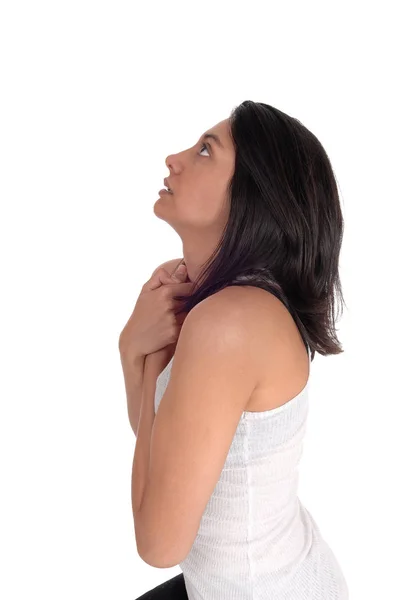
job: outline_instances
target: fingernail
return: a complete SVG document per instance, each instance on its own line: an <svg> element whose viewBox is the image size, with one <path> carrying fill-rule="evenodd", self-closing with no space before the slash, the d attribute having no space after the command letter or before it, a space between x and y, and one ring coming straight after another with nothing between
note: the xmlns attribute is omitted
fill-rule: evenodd
<svg viewBox="0 0 409 600"><path fill-rule="evenodd" d="M176 278L184 276L186 271L186 267L183 265L179 265L173 274L173 277Z"/></svg>

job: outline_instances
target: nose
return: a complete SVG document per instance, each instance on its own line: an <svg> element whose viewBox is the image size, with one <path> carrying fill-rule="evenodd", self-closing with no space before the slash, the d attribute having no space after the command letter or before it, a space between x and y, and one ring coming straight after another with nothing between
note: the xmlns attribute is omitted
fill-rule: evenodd
<svg viewBox="0 0 409 600"><path fill-rule="evenodd" d="M166 165L171 172L173 172L177 173L182 171L183 165L183 157L186 151L182 151L182 152L171 154L166 157L165 162Z"/></svg>
<svg viewBox="0 0 409 600"><path fill-rule="evenodd" d="M168 155L165 160L165 163L169 170L173 170L176 162L176 155L174 154L170 154L172 155Z"/></svg>

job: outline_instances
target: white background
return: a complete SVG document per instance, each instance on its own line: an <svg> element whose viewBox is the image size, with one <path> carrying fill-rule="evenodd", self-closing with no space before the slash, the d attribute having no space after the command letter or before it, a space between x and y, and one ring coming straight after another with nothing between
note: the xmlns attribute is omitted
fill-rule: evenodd
<svg viewBox="0 0 409 600"><path fill-rule="evenodd" d="M147 565L137 556L131 505L131 472L135 438L128 421L123 377L117 348L118 336L132 311L141 287L161 261L183 256L181 240L172 228L152 213L166 175L165 156L193 145L204 131L228 116L232 108L246 99L268 103L297 118L319 138L328 153L338 181L345 221L340 273L347 306L337 327L345 353L327 358L317 355L312 365L309 425L301 467L299 497L314 517L344 570L352 600L407 597L408 487L408 350L407 299L408 225L408 96L404 88L407 77L407 22L403 18L404 3L324 2L161 2L49 1L23 2L9 0L0 4L0 107L1 397L0 598L131 600L180 572L178 567L161 570Z"/></svg>

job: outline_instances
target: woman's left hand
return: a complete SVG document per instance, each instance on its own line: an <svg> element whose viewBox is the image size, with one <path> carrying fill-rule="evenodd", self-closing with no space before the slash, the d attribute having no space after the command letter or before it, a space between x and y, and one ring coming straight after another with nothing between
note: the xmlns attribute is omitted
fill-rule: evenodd
<svg viewBox="0 0 409 600"><path fill-rule="evenodd" d="M144 384L147 379L147 389L150 389L150 393L155 393L157 378L170 361L174 354L177 343L177 339L176 341L152 353L146 355L145 359L144 374ZM174 272L172 276L169 276L169 283L174 283L175 279L183 281L186 279L187 275L184 273L180 273ZM162 285L166 285L165 281Z"/></svg>

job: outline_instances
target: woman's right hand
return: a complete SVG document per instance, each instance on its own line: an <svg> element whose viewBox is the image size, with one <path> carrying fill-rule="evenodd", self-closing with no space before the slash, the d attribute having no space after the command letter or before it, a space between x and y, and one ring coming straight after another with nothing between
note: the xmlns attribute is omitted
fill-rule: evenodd
<svg viewBox="0 0 409 600"><path fill-rule="evenodd" d="M119 347L121 358L131 362L138 358L155 352L171 344L176 344L185 316L185 312L175 316L175 312L180 306L181 302L173 300L173 295L187 294L191 291L193 283L188 280L186 266L181 264L171 276L165 268L158 268L149 280L143 285L132 314L121 333L119 337ZM184 266L184 270L178 270Z"/></svg>

